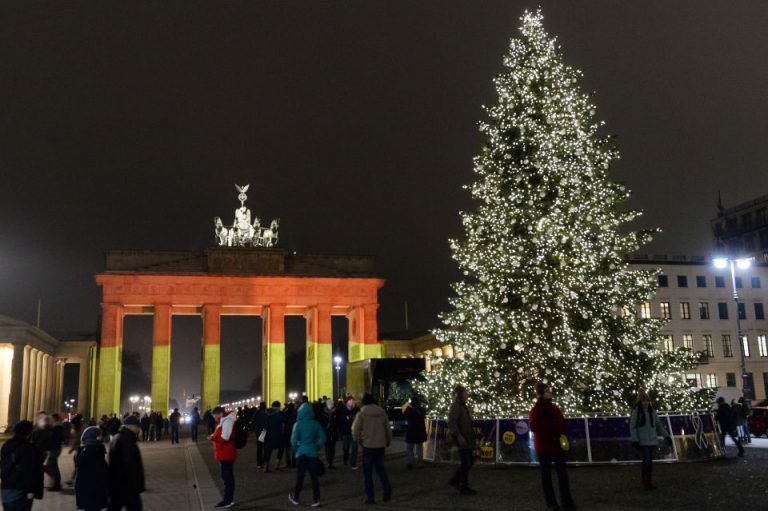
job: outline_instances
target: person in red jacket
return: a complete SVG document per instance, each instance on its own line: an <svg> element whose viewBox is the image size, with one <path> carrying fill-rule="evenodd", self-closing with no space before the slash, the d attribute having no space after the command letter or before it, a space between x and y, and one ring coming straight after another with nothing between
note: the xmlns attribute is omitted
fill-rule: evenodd
<svg viewBox="0 0 768 511"><path fill-rule="evenodd" d="M570 491L566 466L566 456L561 446L560 436L567 434L565 420L560 410L552 401L552 389L546 384L541 382L536 384L535 390L538 400L529 413L529 425L534 434L534 447L539 459L544 493L546 502L550 510L557 511L561 509L558 505L553 488L552 477L552 464L554 463L559 482L561 501L565 510L576 510Z"/></svg>
<svg viewBox="0 0 768 511"><path fill-rule="evenodd" d="M231 412L225 412L222 407L216 406L211 413L216 421L216 427L212 435L208 435L208 439L212 441L214 450L214 457L220 463L221 473L225 489L223 500L214 506L216 509L225 509L234 506L234 490L235 486L234 475L234 463L237 457L237 449L235 443L236 430L235 427L235 414Z"/></svg>

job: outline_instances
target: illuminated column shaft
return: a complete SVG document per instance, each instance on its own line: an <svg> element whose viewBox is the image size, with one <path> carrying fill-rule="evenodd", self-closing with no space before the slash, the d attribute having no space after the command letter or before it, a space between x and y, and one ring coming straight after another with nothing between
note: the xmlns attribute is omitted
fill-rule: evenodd
<svg viewBox="0 0 768 511"><path fill-rule="evenodd" d="M87 417L88 415L89 406L88 408L89 398L88 386L89 378L89 364L87 359L81 359L79 363L78 386L78 390L76 406L77 411Z"/></svg>
<svg viewBox="0 0 768 511"><path fill-rule="evenodd" d="M106 415L119 412L120 402L121 364L123 336L123 323L124 311L121 305L104 303L102 307L103 313L102 321L101 344L99 350L96 414L97 418Z"/></svg>
<svg viewBox="0 0 768 511"><path fill-rule="evenodd" d="M58 359L57 362L57 384L55 397L55 401L60 409L63 403L63 384L64 374L65 360Z"/></svg>
<svg viewBox="0 0 768 511"><path fill-rule="evenodd" d="M331 304L321 304L308 309L307 316L306 376L307 394L311 401L324 396L333 397L333 360L332 343Z"/></svg>
<svg viewBox="0 0 768 511"><path fill-rule="evenodd" d="M18 422L22 417L22 413L23 389L27 384L24 374L27 369L27 359L26 355L29 347L20 344L18 345L13 345L13 357L10 368L11 372L9 394L9 398L6 423L10 426Z"/></svg>
<svg viewBox="0 0 768 511"><path fill-rule="evenodd" d="M30 351L30 360L28 382L28 388L29 386L26 414L30 419L34 417L35 409L36 378L37 376L37 359L39 351L33 348Z"/></svg>
<svg viewBox="0 0 768 511"><path fill-rule="evenodd" d="M20 404L19 419L29 419L28 410L29 406L30 378L31 370L30 370L32 355L32 351L31 347L27 345L28 346L24 346L23 357L23 371L22 375L21 398Z"/></svg>
<svg viewBox="0 0 768 511"><path fill-rule="evenodd" d="M151 388L152 406L165 414L169 408L170 364L171 358L171 344L172 314L170 305L162 304L155 306L153 326L152 371Z"/></svg>
<svg viewBox="0 0 768 511"><path fill-rule="evenodd" d="M43 367L44 353L38 350L36 359L35 382L35 389L33 407L33 414L37 414L41 410L42 400Z"/></svg>
<svg viewBox="0 0 768 511"><path fill-rule="evenodd" d="M348 314L349 326L349 360L351 362L373 358L381 358L384 356L383 345L378 341L377 318L377 314L378 304L368 304L360 306L353 307Z"/></svg>
<svg viewBox="0 0 768 511"><path fill-rule="evenodd" d="M221 323L220 312L220 305L208 304L203 307L203 327L201 381L201 402L202 410L211 409L219 404L220 396L220 327Z"/></svg>
<svg viewBox="0 0 768 511"><path fill-rule="evenodd" d="M276 400L283 402L286 396L285 383L285 304L271 304L267 307L264 307L262 315L263 334L262 381L263 400L269 405Z"/></svg>

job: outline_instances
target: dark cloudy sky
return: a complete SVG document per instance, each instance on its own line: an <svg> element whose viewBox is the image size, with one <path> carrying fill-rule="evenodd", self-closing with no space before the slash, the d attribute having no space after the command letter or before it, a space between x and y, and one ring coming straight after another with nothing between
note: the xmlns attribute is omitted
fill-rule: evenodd
<svg viewBox="0 0 768 511"><path fill-rule="evenodd" d="M410 302L411 328L432 328L457 275L445 239L460 232L458 210L472 207L461 185L472 181L471 160L480 145L475 124L482 117L481 104L495 101L491 82L524 8L540 3L521 1L453 1L265 2L251 0L219 2L5 2L0 9L0 313L33 322L38 297L43 299L43 327L53 331L95 329L100 294L92 276L102 269L102 253L109 249L200 249L212 243L211 220L214 215L230 216L236 204L233 183L251 183L249 205L256 216L281 218L281 245L300 251L375 254L387 285L381 295L381 330L403 329L403 301ZM648 252L703 254L710 249L708 220L714 213L718 189L727 205L767 193L768 77L768 6L764 2L624 1L543 2L546 27L559 36L568 63L585 71L584 89L595 91L598 115L619 138L622 156L614 175L634 191L632 205L646 210L641 224L664 228ZM256 319L236 318L224 321L223 388L244 387L257 371ZM191 317L174 321L174 394L198 387L199 322ZM131 318L126 325L126 347L149 355L149 318Z"/></svg>

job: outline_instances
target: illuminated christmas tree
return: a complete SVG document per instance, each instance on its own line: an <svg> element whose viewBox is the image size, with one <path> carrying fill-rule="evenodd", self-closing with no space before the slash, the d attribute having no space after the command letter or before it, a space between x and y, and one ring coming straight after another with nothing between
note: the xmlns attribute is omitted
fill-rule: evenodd
<svg viewBox="0 0 768 511"><path fill-rule="evenodd" d="M564 64L556 40L544 31L541 12L524 13L520 37L512 40L503 62L506 71L494 81L499 103L486 109L488 118L480 127L486 142L473 165L478 180L468 188L480 204L475 212L462 214L465 238L450 241L454 256L466 278L455 285L451 311L441 316L446 327L436 332L439 341L451 345L459 357L442 359L418 386L418 391L428 397L435 413L444 415L452 399L451 390L458 383L472 389L475 414L481 418L526 414L534 399L533 384L542 380L551 384L565 413L598 412L627 413L639 389L648 389L660 409L692 409L708 406L707 392L690 388L682 374L697 364L698 356L680 349L670 353L662 351L659 332L664 320L638 317L638 305L649 300L656 290L655 272L631 270L623 257L650 239L651 231L627 232L620 227L641 214L620 208L630 195L624 187L608 180L609 165L619 157L610 139L597 134L603 123L593 120L595 108L578 86L580 72Z"/></svg>

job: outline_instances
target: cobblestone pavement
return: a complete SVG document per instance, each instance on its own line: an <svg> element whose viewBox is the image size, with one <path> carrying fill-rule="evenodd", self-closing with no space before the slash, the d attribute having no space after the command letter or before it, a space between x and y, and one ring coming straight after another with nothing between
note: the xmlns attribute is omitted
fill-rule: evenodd
<svg viewBox="0 0 768 511"><path fill-rule="evenodd" d="M183 439L180 445L172 445L166 440L154 443L140 443L146 479L147 490L142 496L145 511L168 510L176 511L201 510L201 499L204 497L208 499L219 498L219 493L208 474L197 448L187 439ZM74 487L65 485L62 492L45 491L44 498L34 502L33 511L62 511L75 509ZM72 456L65 453L60 457L60 468L65 482L73 474L73 463ZM50 480L46 475L46 486L50 485Z"/></svg>
<svg viewBox="0 0 768 511"><path fill-rule="evenodd" d="M768 509L768 449L748 448L746 458L735 458L735 448L728 447L728 459L711 462L684 464L658 464L654 466L654 481L660 489L651 493L640 490L639 466L607 466L571 467L569 471L572 492L580 510L625 510L629 511L734 509L755 511ZM341 510L366 509L398 509L468 511L518 510L523 511L546 510L542 495L538 469L531 467L498 467L476 466L471 473L471 485L479 491L478 496L464 497L446 484L455 467L428 463L424 470L406 470L402 445L398 441L387 452L387 468L395 491L391 503L363 506L362 470L353 471L346 467L329 470L321 479L321 498L324 508ZM286 499L293 484L294 472L286 469L266 474L255 471L255 446L249 442L236 463L236 501L240 510L282 510L295 508ZM211 446L201 441L199 448L212 478L221 489L217 463L213 462ZM307 479L301 498L305 505L311 500L311 490Z"/></svg>

